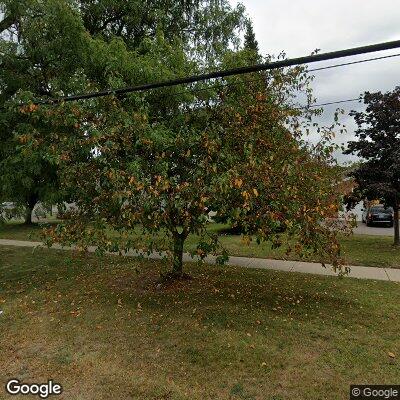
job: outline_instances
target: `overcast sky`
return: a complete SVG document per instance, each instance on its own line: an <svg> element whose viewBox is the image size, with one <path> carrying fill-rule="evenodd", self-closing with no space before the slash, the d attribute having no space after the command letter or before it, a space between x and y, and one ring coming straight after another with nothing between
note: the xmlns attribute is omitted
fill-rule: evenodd
<svg viewBox="0 0 400 400"><path fill-rule="evenodd" d="M310 54L313 50L318 49L324 52L400 39L400 0L394 0L250 0L242 0L253 23L260 50L264 54L277 54L282 51L286 52L288 58L296 57ZM314 93L319 103L355 98L365 91L388 91L400 84L400 56L395 58L315 72ZM347 115L351 109L362 109L363 105L356 102L340 105L346 112L343 122L347 127L348 133L337 140L342 143L353 137L355 126L352 118ZM341 62L400 53L400 49L369 54L332 61L314 63L313 66L321 66ZM329 123L337 106L326 106L322 121ZM345 161L349 157L339 156L340 161ZM239 1L231 0L232 5L236 5Z"/></svg>

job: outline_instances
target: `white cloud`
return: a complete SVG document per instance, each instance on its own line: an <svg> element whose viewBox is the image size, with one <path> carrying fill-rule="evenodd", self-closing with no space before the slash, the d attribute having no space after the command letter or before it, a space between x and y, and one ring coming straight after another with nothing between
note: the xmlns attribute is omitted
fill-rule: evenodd
<svg viewBox="0 0 400 400"><path fill-rule="evenodd" d="M400 37L400 9L398 0L320 0L316 1L308 0L241 0L248 12L254 23L255 32L259 41L261 52L276 53L282 50L287 51L289 57L293 57L306 54L317 48L327 51L348 47L365 45L374 42L393 40ZM233 5L239 2L231 0Z"/></svg>

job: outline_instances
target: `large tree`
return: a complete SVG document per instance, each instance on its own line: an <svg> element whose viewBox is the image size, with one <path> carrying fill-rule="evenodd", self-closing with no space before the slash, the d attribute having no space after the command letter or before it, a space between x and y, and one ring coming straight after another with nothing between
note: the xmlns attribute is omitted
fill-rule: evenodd
<svg viewBox="0 0 400 400"><path fill-rule="evenodd" d="M2 3L2 10L5 16L3 27L7 28L0 39L1 68L0 73L0 152L0 201L12 201L25 207L25 222L29 224L32 220L32 210L38 201L54 203L61 200L56 165L52 164L41 152L29 153L25 152L16 140L13 130L19 122L19 114L7 106L22 90L38 96L55 96L60 90L65 91L71 90L74 75L83 66L87 49L87 39L84 27L77 14L66 1L47 0L43 1L30 0L21 2L9 1ZM29 126L19 126L20 130L30 130Z"/></svg>
<svg viewBox="0 0 400 400"><path fill-rule="evenodd" d="M195 72L204 67L204 62L217 63L222 53L238 42L238 35L243 19L243 7L232 9L226 1L184 1L180 2L108 0L2 0L0 4L0 14L3 18L0 24L0 106L3 110L0 114L0 167L3 172L0 177L0 201L13 201L26 207L26 223L31 223L32 209L38 201L47 202L61 201L66 195L60 191L57 169L39 150L35 153L22 152L13 132L19 117L13 108L7 108L8 102L12 102L17 94L22 92L31 93L36 98L54 97L63 94L71 94L87 89L114 87L143 83ZM149 97L148 106L154 105L160 115L175 107L177 102L161 105L157 95ZM186 60L185 66L181 61L183 51L192 61ZM177 49L175 58L166 54L172 49ZM196 62L199 54L207 55ZM136 52L144 56L137 60ZM19 129L30 130L29 125ZM169 64L164 63L169 56ZM174 63L180 63L178 69Z"/></svg>
<svg viewBox="0 0 400 400"><path fill-rule="evenodd" d="M349 142L346 154L354 154L360 157L361 161L351 173L358 185L348 200L350 206L356 202L366 198L371 200L378 199L394 209L394 246L400 246L399 221L400 195L400 87L396 87L393 91L385 93L378 92L374 93L365 92L363 99L366 106L365 111L351 113L354 117L358 127L355 133L358 140Z"/></svg>
<svg viewBox="0 0 400 400"><path fill-rule="evenodd" d="M183 276L182 259L184 242L191 233L199 237L195 254L202 258L211 253L217 254L221 263L227 256L215 235L210 234L207 229L209 213L215 206L235 224L240 224L247 240L266 241L271 241L277 246L284 244L301 255L312 254L323 262L329 259L336 268L342 265L335 231L325 220L339 201L334 187L338 177L331 158L330 147L323 140L312 148L301 139L301 119L310 116L296 107L292 100L299 90L308 93L310 80L302 67L288 70L227 79L223 87L203 87L201 92L193 93L190 88L170 89L155 93L132 94L123 98L108 97L93 101L57 106L23 106L21 118L33 126L46 120L49 127L46 131L33 129L32 134L18 136L21 142L30 143L25 148L47 143L49 154L60 169L64 187L74 192L77 208L67 214L65 223L49 231L50 242L75 243L82 247L94 244L101 250L113 251L140 248L146 251L167 249L172 259L172 277ZM224 67L246 64L249 53L245 51L228 55L224 60ZM153 104L154 98L164 110L161 116ZM178 50L171 49L171 58L175 59ZM285 230L285 236L277 234L278 228ZM186 65L183 52L180 65ZM142 235L131 235L136 228ZM139 63L142 56L136 56Z"/></svg>
<svg viewBox="0 0 400 400"><path fill-rule="evenodd" d="M26 160L37 157L55 168L63 190L78 207L66 215L66 221L47 234L56 241L84 246L95 244L102 250L122 250L139 246L147 250L167 248L173 260L172 276L181 276L183 244L189 234L197 234L199 238L196 252L201 258L212 252L220 254L220 262L227 258L217 239L207 231L208 212L215 206L234 223L242 226L245 234L255 233L256 241L270 240L279 246L283 238L276 233L280 227L298 243L292 248L301 254L311 253L322 261L329 260L337 267L342 265L336 233L325 221L337 204L335 185L337 178L331 157L328 133L316 147L309 147L301 138L303 118L311 117L312 113L299 109L293 101L299 91L310 97L310 77L300 67L225 79L222 87L213 82L156 90L119 97L112 96L82 102L37 106L32 101L71 93L158 81L194 73L200 70L209 59L205 47L211 47L217 58L206 65L219 64L223 69L249 64L254 58L254 49L236 52L229 48L236 38L232 31L229 42L217 41L206 30L200 41L190 36L184 39L163 31L163 24L156 23L154 32L149 30L138 45L125 36L125 27L117 33L106 23L104 31L89 32L81 2L69 0L29 0L18 22L18 41L4 43L10 64L7 70L11 77L18 62L25 63L19 72L22 83L11 90L12 79L4 75L4 104L7 110L3 132L11 135ZM225 2L209 1L211 20L207 19L217 33L219 20L230 10ZM140 228L149 240L139 242L131 230ZM166 235L167 243L160 246L160 231ZM106 0L86 3L96 6L106 4ZM226 4L221 8L215 4Z"/></svg>

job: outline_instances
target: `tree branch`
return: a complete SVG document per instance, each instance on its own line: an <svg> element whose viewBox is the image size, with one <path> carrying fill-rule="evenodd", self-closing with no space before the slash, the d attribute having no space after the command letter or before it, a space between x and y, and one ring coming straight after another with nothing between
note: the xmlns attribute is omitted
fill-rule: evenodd
<svg viewBox="0 0 400 400"><path fill-rule="evenodd" d="M7 15L0 23L0 33L10 28L16 21L16 17L13 15Z"/></svg>

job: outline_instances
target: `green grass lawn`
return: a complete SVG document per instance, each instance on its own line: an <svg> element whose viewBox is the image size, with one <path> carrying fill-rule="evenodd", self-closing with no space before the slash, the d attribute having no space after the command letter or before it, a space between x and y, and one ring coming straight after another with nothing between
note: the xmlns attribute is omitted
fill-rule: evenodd
<svg viewBox="0 0 400 400"><path fill-rule="evenodd" d="M27 382L44 382L51 378L64 386L64 399L169 399L293 400L344 399L348 397L349 385L356 383L382 384L397 383L400 375L400 286L394 283L226 267L200 266L192 263L184 267L194 279L157 287L158 274L163 265L157 261L142 261L111 256L100 259L93 255L80 256L65 252L45 249L39 250L0 246L0 341L0 398L5 398L4 383L13 376Z"/></svg>
<svg viewBox="0 0 400 400"><path fill-rule="evenodd" d="M392 238L383 236L354 235L350 237L343 237L341 240L343 253L347 261L351 265L359 265L381 267L400 268L400 249L393 248L392 243ZM292 259L296 259L296 255L286 256L284 249L272 249L269 243L263 243L259 245L253 242L246 246L238 235L221 235L220 239L222 243L228 250L230 255L280 259L285 258ZM19 224L8 224L0 227L0 239L35 240L40 240L40 234L41 228L38 226L29 227ZM185 250L188 251L195 249L196 240L196 236L189 236L186 242ZM217 232L227 226L219 224L210 224L209 230L213 232ZM312 258L308 261L314 261Z"/></svg>

